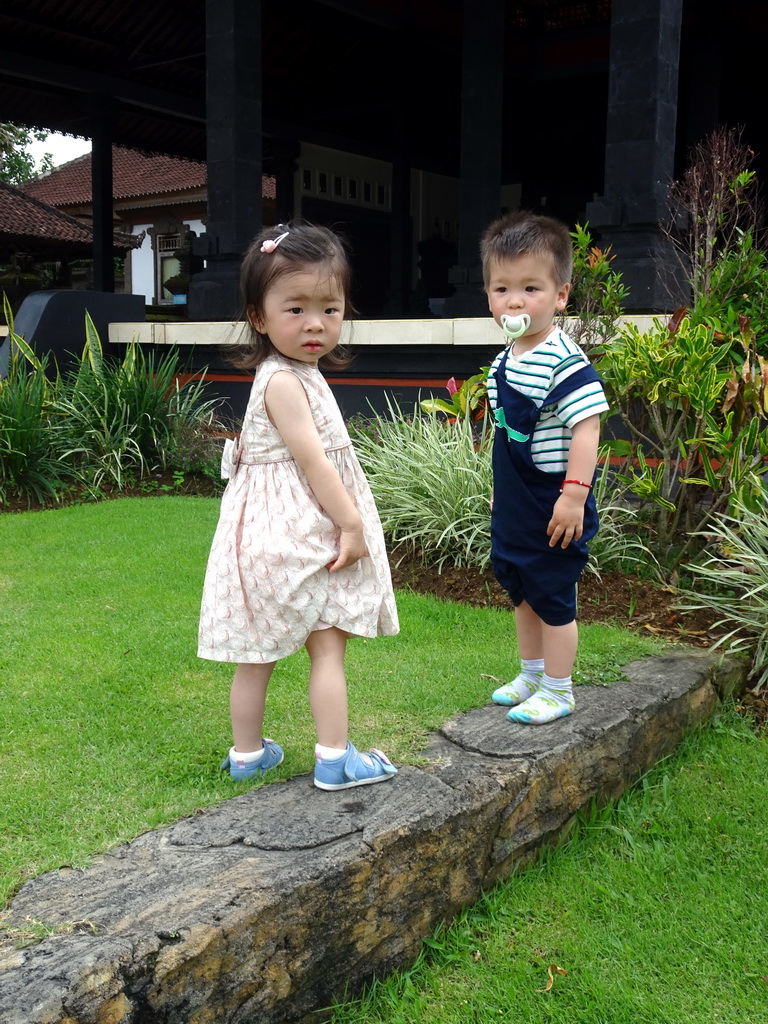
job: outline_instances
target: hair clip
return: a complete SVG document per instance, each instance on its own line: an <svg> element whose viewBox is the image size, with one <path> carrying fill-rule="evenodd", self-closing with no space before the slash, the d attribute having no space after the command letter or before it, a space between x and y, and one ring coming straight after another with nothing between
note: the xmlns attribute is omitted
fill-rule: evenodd
<svg viewBox="0 0 768 1024"><path fill-rule="evenodd" d="M260 248L261 253L273 253L280 243L290 233L286 231L275 239L268 239L263 242Z"/></svg>

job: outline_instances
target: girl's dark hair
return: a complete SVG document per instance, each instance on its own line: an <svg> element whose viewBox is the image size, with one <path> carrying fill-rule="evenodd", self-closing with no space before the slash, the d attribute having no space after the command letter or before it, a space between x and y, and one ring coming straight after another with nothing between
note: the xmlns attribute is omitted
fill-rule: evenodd
<svg viewBox="0 0 768 1024"><path fill-rule="evenodd" d="M253 327L248 316L249 309L253 309L257 317L263 316L265 298L274 281L284 274L317 269L323 270L340 285L345 302L345 317L355 312L351 299L351 268L345 247L340 237L327 228L305 222L293 222L263 229L250 245L242 260L240 276L240 289L243 314L250 335L248 344L230 348L228 354L231 362L241 368L256 368L274 350L270 338ZM320 360L320 366L331 369L341 369L350 364L350 356L338 347ZM265 241L278 239L280 235L285 235L271 252L261 252Z"/></svg>
<svg viewBox="0 0 768 1024"><path fill-rule="evenodd" d="M573 248L571 235L566 225L556 219L521 210L509 214L492 223L483 234L480 245L485 288L488 288L491 264L527 254L538 257L550 255L557 285L561 286L570 282L572 274Z"/></svg>

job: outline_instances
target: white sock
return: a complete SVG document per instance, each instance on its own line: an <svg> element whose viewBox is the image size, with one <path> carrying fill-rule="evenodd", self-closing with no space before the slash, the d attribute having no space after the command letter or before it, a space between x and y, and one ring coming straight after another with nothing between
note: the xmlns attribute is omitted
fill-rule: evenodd
<svg viewBox="0 0 768 1024"><path fill-rule="evenodd" d="M332 760L336 760L344 756L347 748L335 748L321 745L319 743L315 745L315 755L327 761Z"/></svg>
<svg viewBox="0 0 768 1024"><path fill-rule="evenodd" d="M242 763L253 763L261 760L264 754L264 747L257 751L249 752L241 752L232 747L229 753L230 761Z"/></svg>
<svg viewBox="0 0 768 1024"><path fill-rule="evenodd" d="M537 687L540 686L544 672L544 659L521 659L521 675Z"/></svg>
<svg viewBox="0 0 768 1024"><path fill-rule="evenodd" d="M510 720L526 724L547 724L568 715L573 711L575 704L572 691L572 681L571 676L561 678L548 676L545 672L540 688L531 697L508 712L507 716Z"/></svg>
<svg viewBox="0 0 768 1024"><path fill-rule="evenodd" d="M521 659L521 671L515 679L494 691L492 698L494 703L510 706L515 706L521 704L533 695L541 687L544 668L544 658L540 659Z"/></svg>

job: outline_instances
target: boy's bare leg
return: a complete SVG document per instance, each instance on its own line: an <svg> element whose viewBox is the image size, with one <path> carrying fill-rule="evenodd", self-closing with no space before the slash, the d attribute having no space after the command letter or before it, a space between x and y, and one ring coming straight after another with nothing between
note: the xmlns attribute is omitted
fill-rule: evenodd
<svg viewBox="0 0 768 1024"><path fill-rule="evenodd" d="M551 626L543 622L527 604L523 603L516 608L516 621L521 657L539 657L543 659L543 674L540 686L526 699L512 708L507 716L513 721L528 724L545 724L570 714L574 707L571 676L578 643L578 630L575 620L565 625Z"/></svg>
<svg viewBox="0 0 768 1024"><path fill-rule="evenodd" d="M544 665L544 653L543 624L541 620L525 601L515 607L516 628L521 665L519 674L508 683L493 691L492 698L494 703L513 707L521 704L530 698L540 687L543 679Z"/></svg>
<svg viewBox="0 0 768 1024"><path fill-rule="evenodd" d="M575 620L570 623L560 626L550 626L542 622L543 646L543 655L545 663L545 673L551 677L560 678L570 677L572 673L578 646L578 628Z"/></svg>
<svg viewBox="0 0 768 1024"><path fill-rule="evenodd" d="M515 607L515 621L519 653L521 658L528 660L533 659L540 659L545 657L543 630L544 624L541 619L525 601Z"/></svg>

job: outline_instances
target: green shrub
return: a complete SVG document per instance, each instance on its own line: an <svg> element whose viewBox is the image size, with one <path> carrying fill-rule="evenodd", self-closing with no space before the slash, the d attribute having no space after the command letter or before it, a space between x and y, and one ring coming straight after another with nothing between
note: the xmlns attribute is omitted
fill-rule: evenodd
<svg viewBox="0 0 768 1024"><path fill-rule="evenodd" d="M612 268L614 257L609 247L602 249L594 244L587 225L577 225L571 235L573 242L573 264L572 281L567 310L556 317L556 324L587 352L602 346L615 336L628 292L621 279L621 275Z"/></svg>
<svg viewBox="0 0 768 1024"><path fill-rule="evenodd" d="M619 480L611 467L609 446L602 446L600 452L600 464L594 488L600 523L598 533L589 543L589 560L587 569L599 577L601 573L611 571L634 572L646 578L659 574L659 566L655 555L637 533L637 523L639 515L636 502L632 503L626 497L626 486Z"/></svg>
<svg viewBox="0 0 768 1024"><path fill-rule="evenodd" d="M466 418L449 423L416 407L412 416L405 416L395 400L389 400L389 418L379 415L372 417L370 436L364 431L355 432L355 444L376 500L385 532L392 543L402 545L440 571L447 566L487 566L490 555L491 435L486 421L478 425Z"/></svg>
<svg viewBox="0 0 768 1024"><path fill-rule="evenodd" d="M10 350L8 373L0 382L0 502L5 503L11 496L41 503L57 496L77 474L64 458L64 443L60 424L51 411L58 383L49 381L46 375L46 361L38 359L23 339L15 333L10 307L6 298L4 311L9 328Z"/></svg>
<svg viewBox="0 0 768 1024"><path fill-rule="evenodd" d="M598 367L612 409L621 416L631 439L612 443L612 451L625 459L618 478L640 499L641 510L655 536L661 560L672 569L701 545L700 535L715 514L727 511L735 501L751 505L761 497L755 491L755 469L768 454L768 430L760 391L757 401L749 372L742 383L732 364L729 345L719 344L712 328L683 318L673 331L656 320L653 328L642 333L635 325L626 323L613 343L605 349Z"/></svg>
<svg viewBox="0 0 768 1024"><path fill-rule="evenodd" d="M218 486L223 487L221 475L221 463L224 441L224 436L220 431L207 429L204 425L191 423L182 425L168 441L165 452L165 464L166 468L182 475L191 474L199 474L205 476Z"/></svg>
<svg viewBox="0 0 768 1024"><path fill-rule="evenodd" d="M11 496L43 503L57 496L78 474L64 458L65 445L60 426L50 417L49 409L50 385L46 379L44 362L37 368L26 367L18 356L12 356L8 376L0 382L0 502L6 502Z"/></svg>
<svg viewBox="0 0 768 1024"><path fill-rule="evenodd" d="M104 359L100 339L90 318L86 313L86 344L78 367L64 378L55 407L66 423L69 451L97 487L106 479L121 487L126 477L139 476L166 464L169 449L176 448L184 432L211 424L215 402L205 400L203 382L191 379L183 384L179 383L180 363L177 350L171 349L159 357L152 351L147 356L136 342L129 343L122 361Z"/></svg>
<svg viewBox="0 0 768 1024"><path fill-rule="evenodd" d="M763 503L757 508L737 502L733 515L719 514L709 525L704 538L711 553L702 564L686 566L692 575L692 584L683 593L685 603L680 606L686 610L705 608L714 609L721 615L717 625L731 625L730 633L718 641L715 646L725 644L736 650L745 649L751 652L754 687L756 692L768 684L768 515L765 502L767 496L763 487Z"/></svg>
<svg viewBox="0 0 768 1024"><path fill-rule="evenodd" d="M475 425L466 417L451 422L418 408L412 417L405 417L396 402L390 402L390 417L379 416L353 423L352 436L374 494L385 531L391 544L399 544L440 571L446 566L486 568L490 560L490 500L492 489L491 453L494 434L487 419ZM657 561L634 529L637 512L625 499L606 461L596 483L596 497L601 519L600 531L590 544L589 570L596 573L612 570L653 572Z"/></svg>

